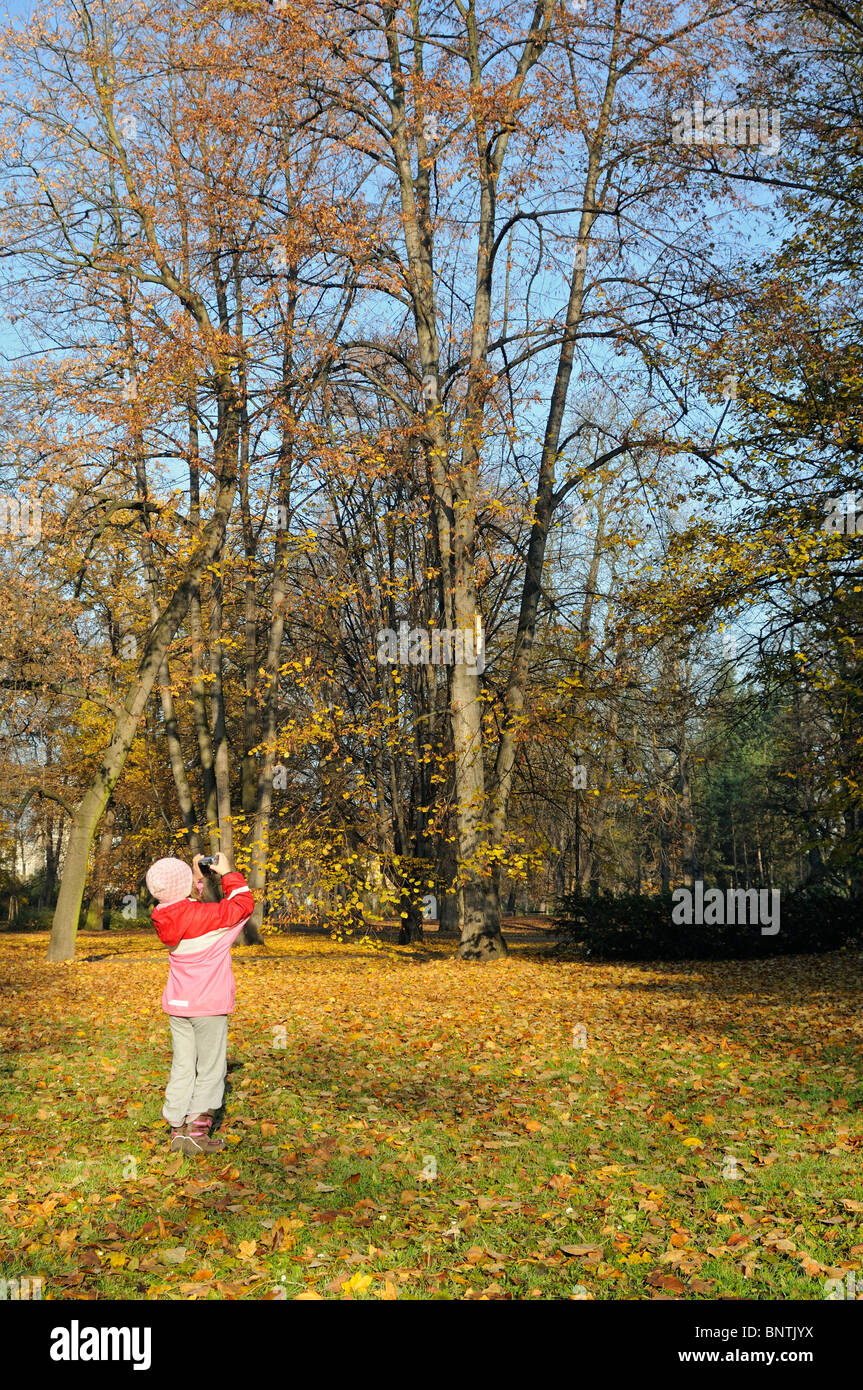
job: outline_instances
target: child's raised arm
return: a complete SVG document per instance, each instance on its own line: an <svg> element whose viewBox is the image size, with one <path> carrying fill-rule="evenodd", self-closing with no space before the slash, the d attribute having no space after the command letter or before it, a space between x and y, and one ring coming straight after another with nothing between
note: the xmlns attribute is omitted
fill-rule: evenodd
<svg viewBox="0 0 863 1390"><path fill-rule="evenodd" d="M182 941L236 926L249 918L254 910L254 898L242 874L232 869L227 857L220 853L210 869L222 878L224 898L216 903L203 902L191 897L173 897L167 902L159 901L152 914L153 923L161 942L172 950ZM180 869L185 868L187 891L201 879L200 856L194 856L192 869L178 861L164 861L176 864L175 877L179 877Z"/></svg>

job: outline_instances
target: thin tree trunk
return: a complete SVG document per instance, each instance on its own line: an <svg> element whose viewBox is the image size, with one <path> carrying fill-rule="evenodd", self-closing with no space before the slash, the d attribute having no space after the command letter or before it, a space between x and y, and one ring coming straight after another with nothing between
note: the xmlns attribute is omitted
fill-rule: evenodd
<svg viewBox="0 0 863 1390"><path fill-rule="evenodd" d="M40 906L44 908L51 905L56 883L57 861L58 855L54 845L54 817L50 811L46 813L44 836L45 854L45 872L43 884L43 889L40 899Z"/></svg>
<svg viewBox="0 0 863 1390"><path fill-rule="evenodd" d="M661 818L660 825L660 878L661 890L664 894L670 891L671 884L670 839L669 828L665 820Z"/></svg>
<svg viewBox="0 0 863 1390"><path fill-rule="evenodd" d="M459 897L456 883L457 865L454 849L450 835L444 834L444 842L440 856L440 862L443 887L438 906L439 935L456 935L459 931Z"/></svg>
<svg viewBox="0 0 863 1390"><path fill-rule="evenodd" d="M739 885L739 879L737 849L737 840L735 822L732 814L731 819L732 841L733 871L733 887L736 889Z"/></svg>
<svg viewBox="0 0 863 1390"><path fill-rule="evenodd" d="M680 766L681 806L683 845L683 871L685 884L692 889L697 871L696 847L691 790L689 755L684 746L681 750Z"/></svg>
<svg viewBox="0 0 863 1390"><path fill-rule="evenodd" d="M212 739L208 720L206 694L203 676L203 657L204 647L200 584L196 582L192 587L189 611L189 622L191 645L191 693L194 724L199 753L203 796L203 819L207 832L211 855L219 850L218 813ZM188 400L190 518L195 529L200 528L200 492L199 437L196 394L192 388Z"/></svg>
<svg viewBox="0 0 863 1390"><path fill-rule="evenodd" d="M109 803L104 814L101 834L93 868L91 897L87 908L85 926L91 930L102 929L104 917L104 906L108 860L113 840L115 817L114 807Z"/></svg>
<svg viewBox="0 0 863 1390"><path fill-rule="evenodd" d="M213 744L208 715L206 689L203 674L203 662L204 644L200 586L195 586L190 601L189 620L192 660L191 693L195 730L199 753L203 793L203 819L206 826L211 854L219 851L219 825Z"/></svg>
<svg viewBox="0 0 863 1390"><path fill-rule="evenodd" d="M166 656L160 669L159 682L159 691L165 729L165 734L171 768L181 816L186 831L188 844L193 855L199 853L201 847L192 792L186 771L181 739L176 715L171 687L169 662Z"/></svg>

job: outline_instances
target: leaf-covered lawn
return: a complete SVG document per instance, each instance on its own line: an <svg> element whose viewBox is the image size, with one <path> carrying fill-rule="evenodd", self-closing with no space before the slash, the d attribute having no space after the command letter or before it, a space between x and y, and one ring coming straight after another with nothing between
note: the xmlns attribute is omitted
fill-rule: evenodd
<svg viewBox="0 0 863 1390"><path fill-rule="evenodd" d="M0 1276L42 1276L44 1298L717 1298L723 1296L822 1299L826 1280L863 1268L863 1145L859 953L751 962L644 966L555 963L519 948L502 964L476 968L454 962L451 944L401 948L297 935L234 951L239 998L229 1040L231 1074L222 1154L194 1159L170 1154L160 1110L170 1059L168 1026L158 1004L166 973L165 952L141 930L80 937L78 961L57 967L45 963L45 935L0 935L0 987L4 997Z"/></svg>

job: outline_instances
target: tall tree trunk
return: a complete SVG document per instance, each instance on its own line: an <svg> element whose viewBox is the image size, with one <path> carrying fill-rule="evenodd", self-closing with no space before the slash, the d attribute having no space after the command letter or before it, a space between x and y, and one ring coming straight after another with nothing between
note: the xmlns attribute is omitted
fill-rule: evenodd
<svg viewBox="0 0 863 1390"><path fill-rule="evenodd" d="M480 59L475 9L464 9L467 60L469 64L480 202L474 295L471 320L470 365L459 463L451 462L440 394L440 347L435 299L434 233L430 191L431 163L425 131L417 137L418 164L414 173L409 136L411 121L396 6L388 5L383 11L391 84L387 97L392 119L388 133L399 187L409 286L424 387L426 437L444 605L444 629L473 633L479 611L474 566L475 511L484 403L488 391L487 366L491 305L496 190L512 128L487 129L483 95L486 79ZM479 673L463 661L453 664L449 685L455 784L457 847L463 906L460 957L485 961L505 954L496 884L486 866L485 795ZM554 0L539 0L507 96L514 110L529 74L548 41ZM417 9L411 11L415 56L421 66L422 39Z"/></svg>
<svg viewBox="0 0 863 1390"><path fill-rule="evenodd" d="M230 781L230 763L224 703L222 632L222 578L214 575L210 621L210 659L211 721L214 752L214 768L219 834L219 850L229 858L233 858L234 852Z"/></svg>
<svg viewBox="0 0 863 1390"><path fill-rule="evenodd" d="M285 626L288 585L288 528L279 526L276 531L271 613L265 663L261 736L262 754L257 777L255 822L250 854L249 885L255 898L255 909L248 929L257 933L263 919L269 851L269 836L277 746L279 671ZM280 517L286 520L290 513L293 457L290 434L286 430L280 451L278 504Z"/></svg>
<svg viewBox="0 0 863 1390"><path fill-rule="evenodd" d="M249 424L245 405L241 417L240 482L239 486L244 552L246 569L243 590L244 667L243 735L243 753L241 765L241 805L245 817L253 815L256 809L256 790L257 776L256 757L252 750L258 745L257 665L258 625L256 567L257 538L252 520L248 488ZM237 290L239 294L239 275L235 275Z"/></svg>
<svg viewBox="0 0 863 1390"><path fill-rule="evenodd" d="M219 848L218 817L213 747L207 711L206 693L203 672L204 641L200 583L196 582L192 586L189 610L189 621L191 644L191 693L194 724L199 753L203 794L203 821L205 825L211 854L217 853ZM193 388L189 394L188 403L190 519L196 530L200 525L200 487L199 438L196 395Z"/></svg>

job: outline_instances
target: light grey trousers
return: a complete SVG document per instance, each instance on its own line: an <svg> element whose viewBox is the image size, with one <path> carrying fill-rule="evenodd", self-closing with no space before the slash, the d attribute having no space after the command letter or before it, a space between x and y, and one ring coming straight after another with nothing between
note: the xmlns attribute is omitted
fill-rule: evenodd
<svg viewBox="0 0 863 1390"><path fill-rule="evenodd" d="M174 1128L183 1125L187 1115L195 1116L209 1110L216 1110L222 1105L227 1067L226 1059L228 1027L227 1014L192 1018L169 1016L173 1047L173 1059L162 1115Z"/></svg>

